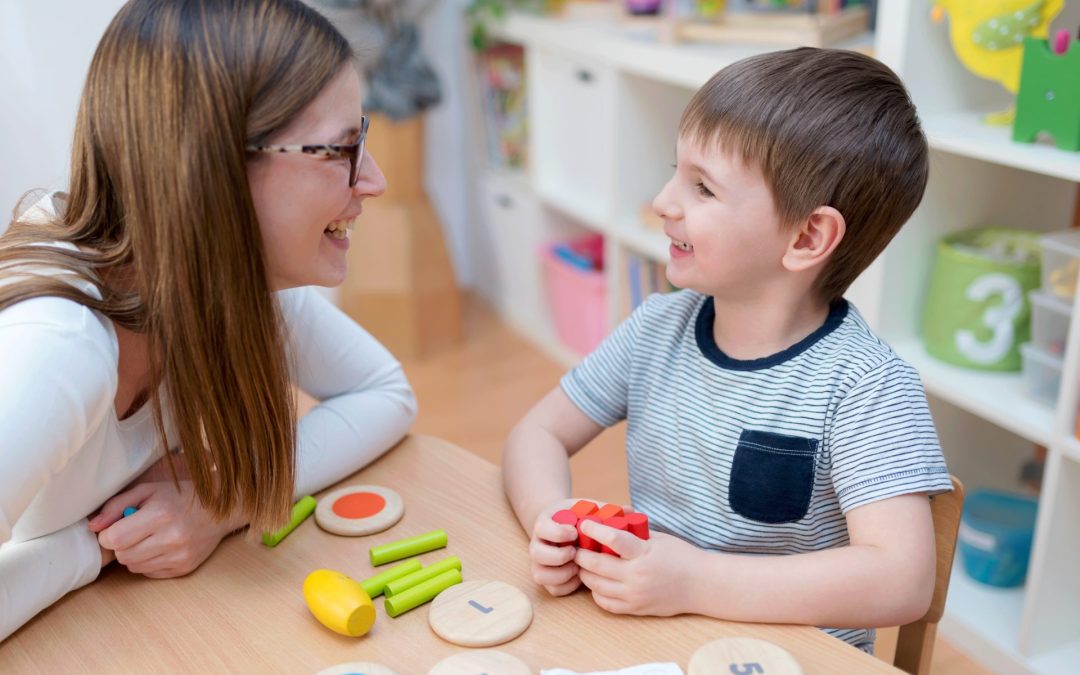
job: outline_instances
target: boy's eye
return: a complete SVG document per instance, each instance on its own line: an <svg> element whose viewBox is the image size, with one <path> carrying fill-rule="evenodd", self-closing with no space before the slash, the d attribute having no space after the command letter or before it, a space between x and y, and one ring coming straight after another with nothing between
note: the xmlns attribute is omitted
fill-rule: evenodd
<svg viewBox="0 0 1080 675"><path fill-rule="evenodd" d="M712 192L701 182L696 182L696 188L700 195L704 197L710 197L714 196Z"/></svg>

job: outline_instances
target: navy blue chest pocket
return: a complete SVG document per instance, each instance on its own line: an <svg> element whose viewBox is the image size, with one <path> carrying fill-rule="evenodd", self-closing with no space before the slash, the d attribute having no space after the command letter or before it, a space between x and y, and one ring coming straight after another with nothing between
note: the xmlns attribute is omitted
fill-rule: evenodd
<svg viewBox="0 0 1080 675"><path fill-rule="evenodd" d="M733 511L746 518L760 522L777 524L798 521L806 515L813 492L817 439L785 435L757 430L744 430L741 434L733 461L729 486L729 504Z"/></svg>

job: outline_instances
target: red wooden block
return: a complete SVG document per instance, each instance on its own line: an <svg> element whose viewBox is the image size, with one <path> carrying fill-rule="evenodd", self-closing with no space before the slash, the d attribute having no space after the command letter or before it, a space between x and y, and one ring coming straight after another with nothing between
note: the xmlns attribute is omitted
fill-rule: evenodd
<svg viewBox="0 0 1080 675"><path fill-rule="evenodd" d="M580 519L593 514L598 510L598 506L593 502L586 500L579 500L570 508Z"/></svg>
<svg viewBox="0 0 1080 675"><path fill-rule="evenodd" d="M649 523L648 516L643 513L634 512L625 516L628 527L628 531L641 539L646 540L650 539Z"/></svg>
<svg viewBox="0 0 1080 675"><path fill-rule="evenodd" d="M628 525L626 518L622 516L614 516L602 521L602 524L617 530L627 531ZM602 552L604 553L618 556L617 553L606 545L602 545Z"/></svg>
<svg viewBox="0 0 1080 675"><path fill-rule="evenodd" d="M574 526L576 530L579 519L577 514L571 510L565 509L553 513L552 520L557 523ZM561 542L557 544L560 546L572 546L577 544L577 539L567 542Z"/></svg>
<svg viewBox="0 0 1080 675"><path fill-rule="evenodd" d="M600 518L594 515L583 517L579 522L577 527L579 535L578 538L578 547L597 552L601 552L601 544L582 532L581 527L585 521L590 521L601 522Z"/></svg>
<svg viewBox="0 0 1080 675"><path fill-rule="evenodd" d="M600 508L594 515L599 516L603 522L612 517L620 517L624 515L622 507L616 504L607 504Z"/></svg>

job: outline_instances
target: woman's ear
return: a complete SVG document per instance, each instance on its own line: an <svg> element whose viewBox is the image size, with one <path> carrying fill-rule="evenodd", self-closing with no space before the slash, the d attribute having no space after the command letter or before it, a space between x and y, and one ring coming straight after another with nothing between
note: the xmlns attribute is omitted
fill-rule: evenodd
<svg viewBox="0 0 1080 675"><path fill-rule="evenodd" d="M794 272L805 271L824 264L842 240L846 230L846 223L842 214L835 208L828 206L821 206L814 210L794 231L787 250L782 260L783 267Z"/></svg>

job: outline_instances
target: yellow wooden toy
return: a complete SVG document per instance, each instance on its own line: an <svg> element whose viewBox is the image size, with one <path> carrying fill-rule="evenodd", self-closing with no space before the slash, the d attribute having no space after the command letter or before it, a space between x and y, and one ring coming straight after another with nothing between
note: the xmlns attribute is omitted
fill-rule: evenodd
<svg viewBox="0 0 1080 675"><path fill-rule="evenodd" d="M358 582L339 572L325 569L320 569L309 574L303 583L303 594L308 607L317 620L333 631L346 636L358 637L367 633L375 622L375 609L371 599Z"/></svg>

